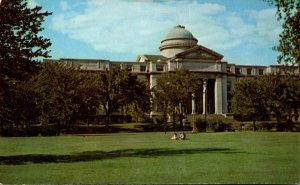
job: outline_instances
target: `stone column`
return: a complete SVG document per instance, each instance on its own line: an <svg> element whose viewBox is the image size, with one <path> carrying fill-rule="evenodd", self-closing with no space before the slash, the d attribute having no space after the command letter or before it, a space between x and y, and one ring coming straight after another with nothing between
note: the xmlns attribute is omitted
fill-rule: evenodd
<svg viewBox="0 0 300 185"><path fill-rule="evenodd" d="M223 100L222 104L223 106L222 113L227 113L228 111L228 105L227 92L228 94L227 89L227 75L224 75L222 79L222 102Z"/></svg>
<svg viewBox="0 0 300 185"><path fill-rule="evenodd" d="M155 75L154 74L150 74L150 89L151 89L156 86L156 83L157 79ZM151 98L151 101L152 109L150 113L150 117L152 117L155 113L157 110L157 106L152 100ZM155 94L152 92L151 91L151 95L154 99L155 98Z"/></svg>
<svg viewBox="0 0 300 185"><path fill-rule="evenodd" d="M125 64L123 63L120 64L120 69L123 70L125 69Z"/></svg>
<svg viewBox="0 0 300 185"><path fill-rule="evenodd" d="M207 113L207 79L203 79L203 114L206 115Z"/></svg>
<svg viewBox="0 0 300 185"><path fill-rule="evenodd" d="M156 72L156 63L152 62L150 62L149 69L150 67L149 72Z"/></svg>
<svg viewBox="0 0 300 185"><path fill-rule="evenodd" d="M195 93L192 93L192 114L195 114L196 113L195 108Z"/></svg>
<svg viewBox="0 0 300 185"><path fill-rule="evenodd" d="M222 114L223 103L223 99L222 92L223 92L222 85L222 78L221 76L217 76L215 82L215 91L214 89L215 97L215 114Z"/></svg>

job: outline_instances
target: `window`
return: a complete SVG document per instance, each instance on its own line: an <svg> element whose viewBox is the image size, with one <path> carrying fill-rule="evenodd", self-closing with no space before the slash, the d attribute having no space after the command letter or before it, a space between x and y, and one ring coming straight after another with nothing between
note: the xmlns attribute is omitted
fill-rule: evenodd
<svg viewBox="0 0 300 185"><path fill-rule="evenodd" d="M132 65L126 65L126 70L128 71L132 71Z"/></svg>
<svg viewBox="0 0 300 185"><path fill-rule="evenodd" d="M158 65L156 67L158 72L159 71L163 71L164 70L164 66L162 65Z"/></svg>
<svg viewBox="0 0 300 185"><path fill-rule="evenodd" d="M235 68L235 72L236 74L240 74L240 68Z"/></svg>
<svg viewBox="0 0 300 185"><path fill-rule="evenodd" d="M263 75L264 69L259 69L259 75Z"/></svg>
<svg viewBox="0 0 300 185"><path fill-rule="evenodd" d="M231 67L229 66L228 65L226 69L229 74L231 71Z"/></svg>
<svg viewBox="0 0 300 185"><path fill-rule="evenodd" d="M231 81L227 82L227 93L231 92L231 82L229 82Z"/></svg>
<svg viewBox="0 0 300 185"><path fill-rule="evenodd" d="M140 67L140 71L143 72L147 71L146 70L146 66L145 65L141 65Z"/></svg>
<svg viewBox="0 0 300 185"><path fill-rule="evenodd" d="M251 68L247 68L247 75L251 75L252 69Z"/></svg>
<svg viewBox="0 0 300 185"><path fill-rule="evenodd" d="M118 68L120 65L116 64L111 64L111 68L114 69Z"/></svg>

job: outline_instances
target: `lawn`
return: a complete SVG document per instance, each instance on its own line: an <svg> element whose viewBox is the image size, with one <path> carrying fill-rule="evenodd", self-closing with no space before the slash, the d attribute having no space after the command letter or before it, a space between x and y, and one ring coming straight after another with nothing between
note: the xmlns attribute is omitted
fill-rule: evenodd
<svg viewBox="0 0 300 185"><path fill-rule="evenodd" d="M23 138L8 138L0 137L0 182L6 184L24 184L68 183L186 183L300 183L300 133L284 132L235 132L187 134L188 139L183 141L170 141L171 133L157 133L119 133L88 136L31 137Z"/></svg>

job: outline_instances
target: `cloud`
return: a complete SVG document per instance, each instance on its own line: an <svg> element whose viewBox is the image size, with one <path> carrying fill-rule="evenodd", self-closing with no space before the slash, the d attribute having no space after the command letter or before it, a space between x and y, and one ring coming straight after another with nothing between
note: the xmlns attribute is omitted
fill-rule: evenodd
<svg viewBox="0 0 300 185"><path fill-rule="evenodd" d="M217 51L225 51L245 45L257 44L264 45L274 43L274 38L277 38L280 31L280 27L276 21L274 9L254 10L247 10L248 19L252 21L247 21L239 15L233 12L229 12L224 5L213 3L200 3L197 1L165 1L143 0L135 1L87 0L83 7L84 11L79 12L75 10L65 1L60 2L60 6L64 11L53 16L51 25L51 29L62 33L72 39L80 41L90 45L96 50L102 52L121 53L130 53L134 55L145 53L158 53L158 47L170 29L179 24L184 25L199 40L199 44L209 47Z"/></svg>
<svg viewBox="0 0 300 185"><path fill-rule="evenodd" d="M268 8L270 9L264 9L259 11L255 10L249 10L248 12L249 16L253 18L255 21L254 36L252 36L254 42L261 44L263 44L263 42L268 43L272 42L271 43L275 44L279 38L279 34L280 34L282 30L281 26L281 22L278 22L275 17L276 13L276 9L272 8Z"/></svg>
<svg viewBox="0 0 300 185"><path fill-rule="evenodd" d="M39 6L39 4L33 0L32 0L28 1L27 7L28 6L30 8L36 8L34 7Z"/></svg>
<svg viewBox="0 0 300 185"><path fill-rule="evenodd" d="M226 10L226 7L222 5L213 3L207 3L199 4L195 3L196 7L198 5L199 10L203 11L200 13L203 14L215 14L223 12Z"/></svg>
<svg viewBox="0 0 300 185"><path fill-rule="evenodd" d="M68 2L64 1L60 1L59 5L62 10L65 11L70 9L70 4L69 6Z"/></svg>

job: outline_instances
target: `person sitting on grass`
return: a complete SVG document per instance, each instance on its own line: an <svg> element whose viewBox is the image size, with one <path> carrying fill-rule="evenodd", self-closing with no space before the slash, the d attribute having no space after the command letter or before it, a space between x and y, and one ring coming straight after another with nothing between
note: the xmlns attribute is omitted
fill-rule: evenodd
<svg viewBox="0 0 300 185"><path fill-rule="evenodd" d="M185 140L186 139L186 135L183 131L182 133L179 133L179 138L178 136L179 140Z"/></svg>
<svg viewBox="0 0 300 185"><path fill-rule="evenodd" d="M171 138L171 140L177 140L177 133L174 133Z"/></svg>

